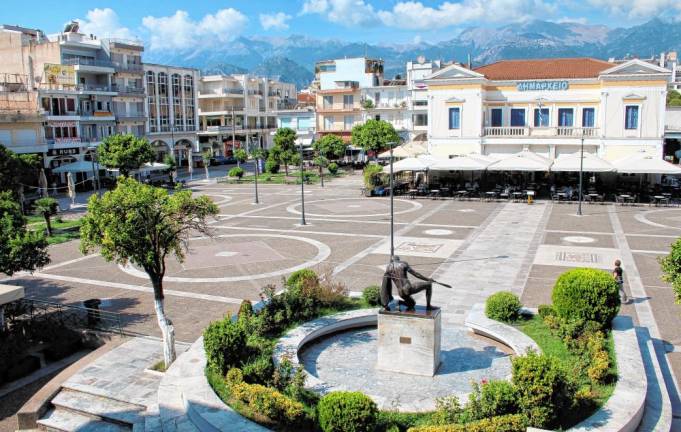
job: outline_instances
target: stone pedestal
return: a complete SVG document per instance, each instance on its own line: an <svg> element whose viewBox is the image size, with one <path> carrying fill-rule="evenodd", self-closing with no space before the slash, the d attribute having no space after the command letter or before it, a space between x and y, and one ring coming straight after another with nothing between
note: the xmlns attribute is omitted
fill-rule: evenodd
<svg viewBox="0 0 681 432"><path fill-rule="evenodd" d="M441 336L441 312L439 308L427 310L423 307L417 307L416 311L411 312L393 311L379 311L378 318L378 354L377 369L417 375L434 376L440 364Z"/></svg>

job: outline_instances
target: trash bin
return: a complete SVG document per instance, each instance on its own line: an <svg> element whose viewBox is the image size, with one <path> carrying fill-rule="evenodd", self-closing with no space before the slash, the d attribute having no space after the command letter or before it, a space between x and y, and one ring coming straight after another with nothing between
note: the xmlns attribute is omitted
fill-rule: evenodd
<svg viewBox="0 0 681 432"><path fill-rule="evenodd" d="M101 303L101 299L90 299L83 302L83 304L87 309L87 321L88 327L96 327L100 320L99 307Z"/></svg>

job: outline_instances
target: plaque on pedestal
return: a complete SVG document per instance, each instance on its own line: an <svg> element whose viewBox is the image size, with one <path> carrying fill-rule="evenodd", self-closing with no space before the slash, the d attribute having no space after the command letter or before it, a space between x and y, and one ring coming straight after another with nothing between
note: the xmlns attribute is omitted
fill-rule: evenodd
<svg viewBox="0 0 681 432"><path fill-rule="evenodd" d="M377 369L410 374L428 376L434 376L440 364L441 336L441 312L439 308L427 309L418 305L415 311L389 311L381 310L378 314L378 354Z"/></svg>

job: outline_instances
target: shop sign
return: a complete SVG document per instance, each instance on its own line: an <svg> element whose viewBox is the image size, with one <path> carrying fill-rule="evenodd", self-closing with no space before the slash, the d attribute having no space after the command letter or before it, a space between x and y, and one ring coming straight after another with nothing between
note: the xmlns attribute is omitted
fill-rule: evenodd
<svg viewBox="0 0 681 432"><path fill-rule="evenodd" d="M75 85L75 73L74 66L70 65L53 64L47 63L44 66L45 81L50 84Z"/></svg>
<svg viewBox="0 0 681 432"><path fill-rule="evenodd" d="M67 148L53 149L49 149L47 153L48 156L59 156L72 155L76 155L80 153L80 149L77 147L75 148Z"/></svg>
<svg viewBox="0 0 681 432"><path fill-rule="evenodd" d="M561 91L568 90L569 86L568 81L525 81L517 83L517 91Z"/></svg>

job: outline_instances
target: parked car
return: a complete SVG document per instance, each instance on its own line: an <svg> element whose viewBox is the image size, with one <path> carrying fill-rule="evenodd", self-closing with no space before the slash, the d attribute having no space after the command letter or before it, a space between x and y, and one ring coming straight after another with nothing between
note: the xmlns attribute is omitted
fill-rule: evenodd
<svg viewBox="0 0 681 432"><path fill-rule="evenodd" d="M214 156L210 161L211 166L212 165L218 165L235 164L237 160L233 157L221 156Z"/></svg>

